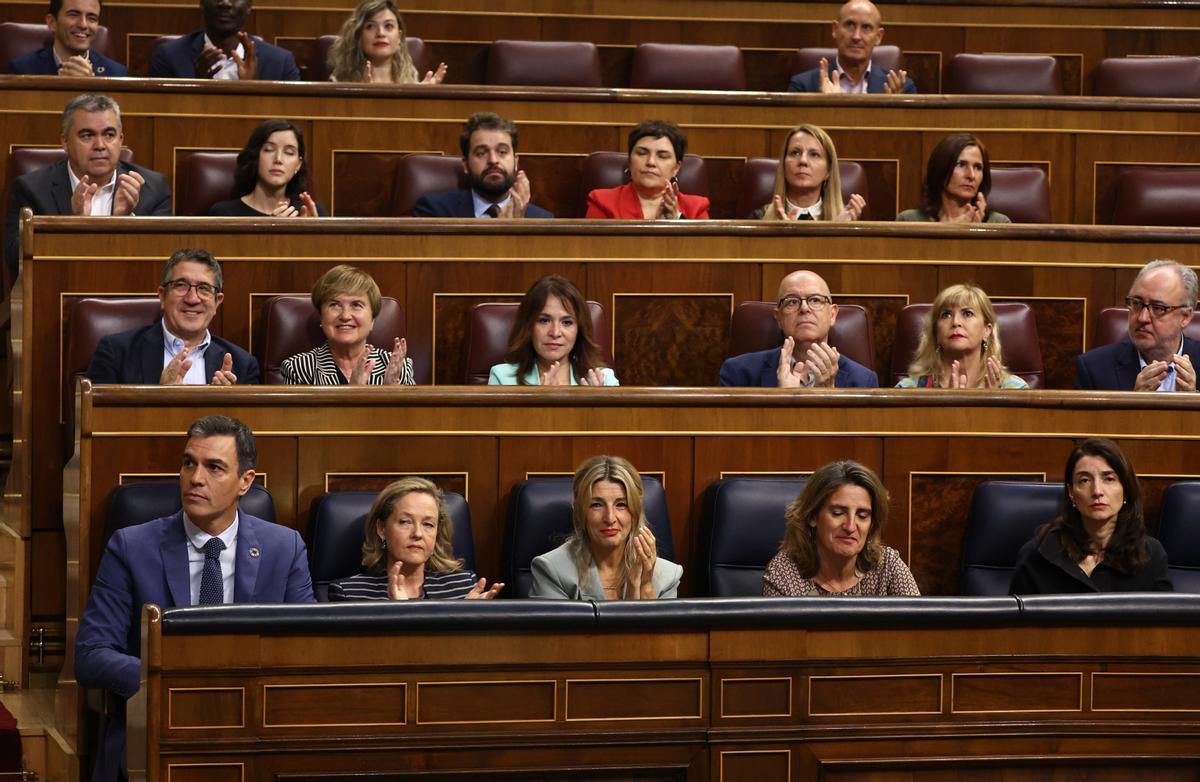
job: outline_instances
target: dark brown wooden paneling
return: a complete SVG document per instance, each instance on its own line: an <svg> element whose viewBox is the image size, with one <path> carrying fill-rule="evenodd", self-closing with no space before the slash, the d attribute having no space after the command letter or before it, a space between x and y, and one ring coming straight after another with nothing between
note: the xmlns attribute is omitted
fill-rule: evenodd
<svg viewBox="0 0 1200 782"><path fill-rule="evenodd" d="M166 728L171 729L194 729L244 727L246 716L246 694L243 687L231 688L179 688L169 690L167 694L167 713Z"/></svg>
<svg viewBox="0 0 1200 782"><path fill-rule="evenodd" d="M1075 672L1053 673L962 673L951 676L951 712L1078 712L1083 710L1083 675Z"/></svg>
<svg viewBox="0 0 1200 782"><path fill-rule="evenodd" d="M263 691L262 727L361 727L405 724L407 688L405 683L382 681L354 684L316 683L305 685L267 685Z"/></svg>
<svg viewBox="0 0 1200 782"><path fill-rule="evenodd" d="M866 717L901 714L934 714L942 712L942 698L943 678L938 674L895 674L862 676L846 675L814 676L808 678L809 690L807 715L813 718L854 716Z"/></svg>

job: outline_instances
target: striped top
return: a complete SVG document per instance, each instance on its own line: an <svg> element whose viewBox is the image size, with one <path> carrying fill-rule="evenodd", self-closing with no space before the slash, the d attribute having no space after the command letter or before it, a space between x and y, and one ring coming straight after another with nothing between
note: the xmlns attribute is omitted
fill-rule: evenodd
<svg viewBox="0 0 1200 782"><path fill-rule="evenodd" d="M348 380L338 368L327 343L323 343L315 349L294 355L284 360L279 368L286 384L301 385L349 385ZM368 382L369 385L383 385L385 374L391 358L391 352L378 348L372 348L371 356L376 362ZM406 356L405 365L400 377L400 385L415 385L412 359Z"/></svg>
<svg viewBox="0 0 1200 782"><path fill-rule="evenodd" d="M387 574L361 573L330 583L328 591L328 602L336 602L370 600L389 600ZM464 599L478 581L477 576L470 570L463 569L448 572L425 571L422 599Z"/></svg>

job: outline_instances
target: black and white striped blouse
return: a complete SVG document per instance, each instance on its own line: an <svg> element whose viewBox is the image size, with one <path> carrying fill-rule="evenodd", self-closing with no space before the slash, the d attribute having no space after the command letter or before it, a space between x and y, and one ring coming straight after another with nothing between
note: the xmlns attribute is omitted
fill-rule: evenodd
<svg viewBox="0 0 1200 782"><path fill-rule="evenodd" d="M389 600L387 574L360 573L353 576L333 582L328 586L328 602L358 601L363 600ZM463 599L471 590L479 579L472 571L464 569L450 572L437 572L426 570L424 579L423 592L423 599Z"/></svg>
<svg viewBox="0 0 1200 782"><path fill-rule="evenodd" d="M297 385L349 385L348 380L338 368L327 343L323 343L315 349L292 356L283 361L279 368L286 384ZM376 362L368 382L369 385L383 385L385 374L391 358L391 352L379 348L373 348L370 355ZM401 373L400 383L404 385L415 385L412 359L406 356L404 369Z"/></svg>

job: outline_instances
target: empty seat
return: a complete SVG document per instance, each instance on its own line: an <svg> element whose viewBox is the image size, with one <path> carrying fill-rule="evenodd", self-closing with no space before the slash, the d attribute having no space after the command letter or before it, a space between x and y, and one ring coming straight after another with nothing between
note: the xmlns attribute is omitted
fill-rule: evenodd
<svg viewBox="0 0 1200 782"><path fill-rule="evenodd" d="M699 594L713 597L762 596L762 577L768 563L781 547L786 529L785 511L788 505L799 496L806 482L805 478L730 478L716 481L706 489L697 543L697 590Z"/></svg>
<svg viewBox="0 0 1200 782"><path fill-rule="evenodd" d="M572 534L572 477L554 477L522 481L512 488L503 557L505 593L515 597L528 597L532 584L531 564L534 558L561 545ZM643 474L644 512L657 542L658 555L675 562L672 533L662 484L657 477Z"/></svg>
<svg viewBox="0 0 1200 782"><path fill-rule="evenodd" d="M1023 302L993 302L1003 351L1003 360L1009 372L1022 378L1035 390L1045 386L1045 374L1038 339L1036 321L1032 310ZM917 350L920 335L931 304L909 304L898 315L895 328L891 372L891 385L907 375L907 369Z"/></svg>
<svg viewBox="0 0 1200 782"><path fill-rule="evenodd" d="M591 152L585 160L581 178L579 216L586 214L588 194L593 190L617 187L629 181L628 162L628 153L609 151ZM687 194L709 197L709 179L703 158L693 154L685 154L677 177L680 191Z"/></svg>
<svg viewBox="0 0 1200 782"><path fill-rule="evenodd" d="M217 203L234 198L235 175L237 164L237 151L193 151L182 155L177 159L175 187L175 214L179 216L207 216L211 207Z"/></svg>
<svg viewBox="0 0 1200 782"><path fill-rule="evenodd" d="M6 72L7 62L52 44L53 35L45 23L4 22L0 24L0 73ZM90 48L112 59L112 48L108 28L104 26L99 26L90 44Z"/></svg>
<svg viewBox="0 0 1200 782"><path fill-rule="evenodd" d="M775 302L748 301L740 304L735 308L731 324L728 357L779 347L783 344L784 337L774 316ZM863 306L851 304L839 304L837 317L830 329L828 342L843 355L874 371L876 366L873 330L870 314Z"/></svg>
<svg viewBox="0 0 1200 782"><path fill-rule="evenodd" d="M804 47L793 52L790 62L790 73L797 74L811 70L818 67L820 59L825 58L830 65L834 64L837 54L837 48L828 47ZM886 71L902 69L902 54L900 48L894 45L881 45L875 47L872 53L871 62L872 69L878 68Z"/></svg>
<svg viewBox="0 0 1200 782"><path fill-rule="evenodd" d="M284 384L279 366L290 356L316 348L326 340L321 328L318 315L309 296L276 296L267 300L261 317L262 339L261 348L255 351L263 376L263 383L271 385ZM375 319L372 331L368 336L368 344L390 350L396 338L406 336L404 310L393 297L382 297L380 314Z"/></svg>
<svg viewBox="0 0 1200 782"><path fill-rule="evenodd" d="M1121 225L1200 227L1200 167L1172 167L1129 166L1121 168L1115 179L1112 224Z"/></svg>
<svg viewBox="0 0 1200 782"><path fill-rule="evenodd" d="M1019 549L1032 539L1037 527L1056 518L1061 510L1065 496L1062 483L988 481L977 485L972 498L964 535L960 593L966 596L1007 596Z"/></svg>
<svg viewBox="0 0 1200 782"><path fill-rule="evenodd" d="M1170 485L1163 494L1158 532L1158 537L1166 552L1169 565L1169 573L1176 592L1200 593L1200 482L1180 482Z"/></svg>
<svg viewBox="0 0 1200 782"><path fill-rule="evenodd" d="M1200 98L1200 57L1128 57L1124 58L1108 58L1101 61L1094 74L1094 95L1105 96L1160 98Z"/></svg>
<svg viewBox="0 0 1200 782"><path fill-rule="evenodd" d="M1097 317L1090 347L1094 348L1120 341L1128 336L1128 307L1110 307L1102 310ZM1200 318L1195 318L1184 328L1184 334L1193 339L1200 339Z"/></svg>
<svg viewBox="0 0 1200 782"><path fill-rule="evenodd" d="M318 601L325 602L328 597L328 587L331 582L357 574L361 569L365 522L377 493L368 491L327 492L317 496L310 507L309 520L309 557L314 593ZM454 492L444 492L446 507L452 521L452 543L455 557L462 559L466 569L475 571L475 557L470 509L462 495Z"/></svg>
<svg viewBox="0 0 1200 782"><path fill-rule="evenodd" d="M462 383L466 385L483 385L487 383L491 367L503 361L506 354L509 336L516 319L519 302L485 302L473 306L469 312L464 338ZM592 334L600 348L603 359L608 366L612 367L611 346L611 335L603 309L599 303L589 300L588 307L592 322Z"/></svg>
<svg viewBox="0 0 1200 782"><path fill-rule="evenodd" d="M678 90L746 90L746 79L742 52L737 47L681 44L643 43L636 48L633 58L630 86L634 88Z"/></svg>
<svg viewBox="0 0 1200 782"><path fill-rule="evenodd" d="M179 480L170 479L160 481L128 483L115 488L110 498L105 523L105 543L115 531L174 514L182 509ZM272 523L276 521L275 507L271 494L263 487L255 482L239 500L238 506L240 511Z"/></svg>
<svg viewBox="0 0 1200 782"><path fill-rule="evenodd" d="M949 94L1009 94L1050 96L1063 94L1062 79L1059 64L1054 57L1039 55L964 54L957 54L951 59L946 71L945 92Z"/></svg>
<svg viewBox="0 0 1200 782"><path fill-rule="evenodd" d="M64 332L66 336L64 348L61 395L64 453L70 455L73 449L75 398L75 391L78 380L84 376L101 338L107 336L147 325L159 317L161 311L159 299L153 296L140 297L104 298L87 298L79 300L70 310Z"/></svg>
<svg viewBox="0 0 1200 782"><path fill-rule="evenodd" d="M462 158L425 154L411 154L403 157L398 163L392 201L391 216L410 217L416 204L422 196L467 187L467 180Z"/></svg>
<svg viewBox="0 0 1200 782"><path fill-rule="evenodd" d="M735 218L749 219L753 212L771 201L773 197L778 166L778 162L775 158L756 157L747 159L743 169L739 199ZM871 203L865 170L857 161L839 160L839 170L843 199L847 201L852 194L860 194L867 202L869 212Z"/></svg>
<svg viewBox="0 0 1200 782"><path fill-rule="evenodd" d="M317 38L313 50L313 56L307 64L307 71L305 75L305 80L312 81L328 81L332 72L329 63L329 55L333 45L337 39L338 35L324 35ZM420 37L405 36L405 41L419 80L423 78L426 72L431 69L429 63L431 56L429 48Z"/></svg>
<svg viewBox="0 0 1200 782"><path fill-rule="evenodd" d="M997 167L993 165L991 169L991 188L986 197L988 206L993 210L1002 213L1015 223L1038 223L1043 224L1052 222L1050 200L1049 181L1045 171L1037 167Z"/></svg>
<svg viewBox="0 0 1200 782"><path fill-rule="evenodd" d="M494 85L515 85L581 87L602 87L601 67L598 49L594 43L582 41L553 41L497 40L490 46L485 74L486 83Z"/></svg>

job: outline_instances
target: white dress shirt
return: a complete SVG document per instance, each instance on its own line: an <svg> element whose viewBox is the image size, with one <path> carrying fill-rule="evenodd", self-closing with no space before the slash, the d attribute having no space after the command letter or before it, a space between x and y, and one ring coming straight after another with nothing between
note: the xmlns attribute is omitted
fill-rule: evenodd
<svg viewBox="0 0 1200 782"><path fill-rule="evenodd" d="M204 545L213 537L192 523L185 512L183 516L185 534L189 541L188 556L191 606L198 604L205 561ZM234 578L236 562L236 546L240 512L235 511L235 517L231 525L217 537L225 544L225 548L219 556L223 580L224 604L232 603L234 599Z"/></svg>
<svg viewBox="0 0 1200 782"><path fill-rule="evenodd" d="M789 218L794 220L799 219L801 214L808 214L812 220L817 221L822 219L823 209L823 199L818 199L813 205L806 207L797 206L785 198L785 203L788 213Z"/></svg>
<svg viewBox="0 0 1200 782"><path fill-rule="evenodd" d="M238 80L237 64L232 58L222 52L221 58L217 62L211 75L211 78L217 80ZM235 49L235 53L244 60L245 54L243 45L240 42ZM205 33L204 41L206 45L216 46Z"/></svg>
<svg viewBox="0 0 1200 782"><path fill-rule="evenodd" d="M111 180L100 188L93 197L91 203L91 211L85 216L112 216L114 196L119 171L119 167L114 169ZM80 184L80 178L76 176L70 165L67 165L72 195Z"/></svg>
<svg viewBox="0 0 1200 782"><path fill-rule="evenodd" d="M500 201L496 202L489 201L481 196L473 189L471 189L475 216L477 218L486 217L487 210L493 206L493 204L501 209L512 199L510 194Z"/></svg>
<svg viewBox="0 0 1200 782"><path fill-rule="evenodd" d="M205 368L205 354L211 343L211 334L206 330L203 340L189 353L187 360L193 362L183 378L183 384L206 385L209 381ZM164 344L163 369L185 346L184 340L171 333L163 319Z"/></svg>

